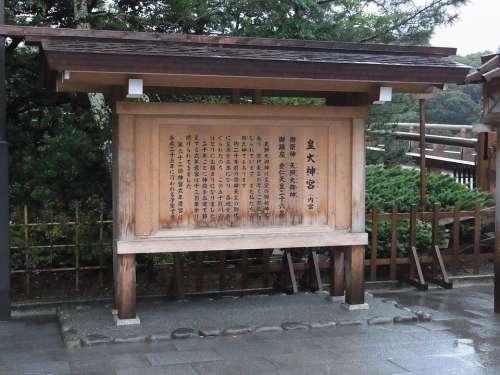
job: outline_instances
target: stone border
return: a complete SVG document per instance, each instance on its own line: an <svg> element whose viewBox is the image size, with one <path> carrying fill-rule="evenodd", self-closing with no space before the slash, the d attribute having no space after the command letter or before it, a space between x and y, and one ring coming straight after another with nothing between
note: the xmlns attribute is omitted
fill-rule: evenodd
<svg viewBox="0 0 500 375"><path fill-rule="evenodd" d="M69 310L67 306L62 306L57 309L57 315L63 340L68 349L72 349L79 348L83 346L91 346L107 344L116 344L148 342L155 342L169 340L179 340L191 338L201 338L223 336L236 336L246 334L257 334L279 332L298 330L321 329L331 329L337 326L360 326L365 325L370 326L388 324L405 324L423 322L428 322L432 320L431 314L423 311L414 311L398 303L394 300L384 300L381 302L392 304L397 308L402 310L402 314L395 316L374 316L367 319L312 322L284 322L280 325L262 326L255 326L255 327L243 325L226 327L201 327L197 330L189 327L181 327L171 332L157 332L150 335L136 335L112 337L98 334L92 334L84 336L79 335L76 329L69 324Z"/></svg>

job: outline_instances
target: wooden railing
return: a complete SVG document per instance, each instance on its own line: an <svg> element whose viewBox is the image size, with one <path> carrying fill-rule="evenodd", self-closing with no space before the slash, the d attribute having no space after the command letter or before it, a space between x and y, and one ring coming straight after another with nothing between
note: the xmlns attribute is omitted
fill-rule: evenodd
<svg viewBox="0 0 500 375"><path fill-rule="evenodd" d="M472 135L473 125L427 124L426 143L434 145L426 148L426 166L431 170L451 172L457 181L469 187L490 191L494 182L494 149L492 141L496 138L492 134L483 131ZM408 142L410 152L405 154L418 162L420 158L419 145L419 123L399 123L392 125L409 131L396 131L388 132L384 130L369 130L371 134L378 135L387 133L397 139ZM430 132L452 131L458 134L453 136L434 134L430 134ZM376 151L383 152L384 148L380 145L371 145L370 149Z"/></svg>
<svg viewBox="0 0 500 375"><path fill-rule="evenodd" d="M51 288L58 289L65 282L66 294L62 293L64 298L88 295L88 285L112 291L112 221L107 219L103 209L92 211L97 216L82 215L78 206L71 221L30 222L28 208L24 207L16 222L11 224L13 290L17 300L23 300L51 296ZM484 262L493 259L494 238L488 235L487 224L494 219L493 209L482 209L477 204L474 210L464 211L457 204L452 211L444 212L435 204L430 212L399 212L397 205L389 212L370 211L366 214L369 237L366 261L366 279L371 281L395 280L407 273L410 260L407 254L410 249L410 238L418 233L410 233L410 226L400 225L413 219L420 221L420 231L433 239L424 248L417 243L417 250L423 268L435 261L430 252L431 245L440 245L444 261L452 275L463 264L469 265L471 273L478 274ZM138 257L138 279L150 279L155 274L163 275L162 280L171 286L175 277L182 279L185 292L199 292L262 288L273 288L282 269L281 258L271 249L225 253L188 253L176 258L164 254ZM307 269L307 250L293 250L294 268L300 278L303 271ZM325 281L330 280L329 249L317 249L320 255L320 267ZM42 288L32 280L44 279L49 275L59 275L53 285L45 279ZM442 244L443 234L450 238ZM161 286L159 290L167 291L166 286ZM143 287L147 294L151 288ZM385 235L385 243L380 237Z"/></svg>
<svg viewBox="0 0 500 375"><path fill-rule="evenodd" d="M431 253L431 247L439 244L440 233L445 229L450 230L449 246L441 246L445 263L452 271L456 271L462 262L469 262L473 264L471 272L477 275L480 271L481 262L493 259L494 237L488 237L484 232L483 223L494 219L494 209L481 209L480 205L476 203L474 211L465 211L460 209L459 205L455 205L452 211L442 212L439 204L435 204L432 211L420 212L413 210L409 213L400 213L395 205L391 213L379 213L376 209L367 215L367 221L370 227L370 256L364 263L369 269L369 279L373 281L378 280L377 273L379 267L386 265L389 269L389 278L393 280L397 279L401 266L410 264L410 258L406 256L398 256L397 249L401 234L397 231L399 222L409 222L413 218L424 223L430 228L432 241L427 248L417 248L421 264L433 264L435 260ZM382 222L390 222L390 249L389 256L380 257L378 245L379 228ZM416 228L412 228L413 232L408 233L407 240L403 245L409 254L410 248L410 238L415 235ZM464 233L463 224L470 226L468 233ZM485 238L481 240L483 233ZM469 238L463 241L463 237Z"/></svg>

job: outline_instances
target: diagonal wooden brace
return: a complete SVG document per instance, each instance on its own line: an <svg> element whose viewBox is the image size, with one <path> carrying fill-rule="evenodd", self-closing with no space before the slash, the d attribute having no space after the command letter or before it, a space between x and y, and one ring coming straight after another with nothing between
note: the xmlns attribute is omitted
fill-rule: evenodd
<svg viewBox="0 0 500 375"><path fill-rule="evenodd" d="M435 245L432 249L432 254L438 269L436 271L440 274L437 276L432 278L430 281L431 282L442 287L446 289L453 289L453 283L449 279L444 263L439 246Z"/></svg>
<svg viewBox="0 0 500 375"><path fill-rule="evenodd" d="M304 278L308 288L315 291L323 291L323 284L321 278L319 263L319 258L318 254L316 250L310 250L308 256L307 269L305 274L305 278Z"/></svg>
<svg viewBox="0 0 500 375"><path fill-rule="evenodd" d="M417 251L416 247L412 246L409 254L410 262L410 267L409 278L402 280L413 286L420 290L428 290L428 284L425 280L420 262Z"/></svg>
<svg viewBox="0 0 500 375"><path fill-rule="evenodd" d="M298 290L297 282L295 273L291 251L288 249L283 249L282 268L280 278L280 283L282 288L288 288L288 281L292 282L291 283L292 289L292 294L297 294Z"/></svg>

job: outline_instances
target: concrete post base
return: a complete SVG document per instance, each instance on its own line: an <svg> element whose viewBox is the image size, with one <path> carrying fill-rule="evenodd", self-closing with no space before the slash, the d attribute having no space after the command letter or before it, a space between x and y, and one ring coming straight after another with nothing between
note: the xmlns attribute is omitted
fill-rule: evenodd
<svg viewBox="0 0 500 375"><path fill-rule="evenodd" d="M350 311L363 310L367 310L369 309L369 305L368 303L358 304L352 304L343 303L342 306L346 309Z"/></svg>
<svg viewBox="0 0 500 375"><path fill-rule="evenodd" d="M131 319L120 319L118 316L118 311L115 309L113 309L112 312L113 319L117 327L126 326L136 325L140 325L141 321L139 317L137 315L135 318Z"/></svg>

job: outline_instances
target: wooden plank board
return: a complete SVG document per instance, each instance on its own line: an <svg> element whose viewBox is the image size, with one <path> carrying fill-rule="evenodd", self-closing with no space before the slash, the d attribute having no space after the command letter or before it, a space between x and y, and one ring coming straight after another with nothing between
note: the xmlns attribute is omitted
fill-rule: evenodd
<svg viewBox="0 0 500 375"><path fill-rule="evenodd" d="M255 105L248 106L237 104L232 105L226 104L159 103L145 103L117 102L117 114L127 114L151 116L161 116L165 118L171 117L176 119L187 118L228 118L249 117L253 119L271 118L275 119L279 118L286 119L297 118L297 116L303 119L326 119L330 120L340 118L349 118L357 117L361 118L368 114L366 107L340 107L312 106L292 106L270 105ZM307 122L303 122L303 126L308 126ZM255 126L260 124L255 120Z"/></svg>
<svg viewBox="0 0 500 375"><path fill-rule="evenodd" d="M151 217L151 212L153 208L152 186L154 177L151 169L152 159L152 155L151 151L154 142L152 139L151 128L146 119L138 119L136 123L135 132L135 158L136 184L135 207L136 223L135 234L139 236L150 235L153 233L153 223Z"/></svg>
<svg viewBox="0 0 500 375"><path fill-rule="evenodd" d="M123 115L119 117L119 125L117 164L118 180L115 193L117 201L117 225L116 236L118 240L134 238L135 234L135 183L136 179L135 172L135 117L128 115Z"/></svg>
<svg viewBox="0 0 500 375"><path fill-rule="evenodd" d="M196 235L196 230L192 231L190 236L179 237L173 236L155 237L126 241L118 241L117 250L119 254L140 253L149 253L195 251L216 251L273 248L282 248L336 246L365 245L369 242L366 233L352 233L332 230L316 233L307 231L294 233L286 232L282 234L277 233L263 234L249 234L242 228L239 234L223 235L224 230L218 230L218 235Z"/></svg>
<svg viewBox="0 0 500 375"><path fill-rule="evenodd" d="M334 196L335 208L335 228L338 230L351 229L352 209L352 128L351 121L339 121L335 128L335 161L335 184Z"/></svg>
<svg viewBox="0 0 500 375"><path fill-rule="evenodd" d="M262 91L264 96L292 96L323 97L332 92L356 92L367 93L377 89L377 86L370 82L314 79L310 80L286 78L237 77L233 76L191 75L167 74L156 74L135 74L135 78L143 80L145 92L157 93L161 92L187 94L194 94L231 95L232 89L239 89L242 94L250 95L252 90L266 88ZM130 75L117 72L89 72L71 71L71 76L69 80L63 80L61 75L57 76L56 88L57 92L96 92L120 86L127 87ZM415 93L428 91L432 86L426 83L421 84L411 83L390 82L394 92Z"/></svg>
<svg viewBox="0 0 500 375"><path fill-rule="evenodd" d="M353 121L352 130L352 223L351 230L354 232L365 232L365 123L363 119L359 118L355 118Z"/></svg>

